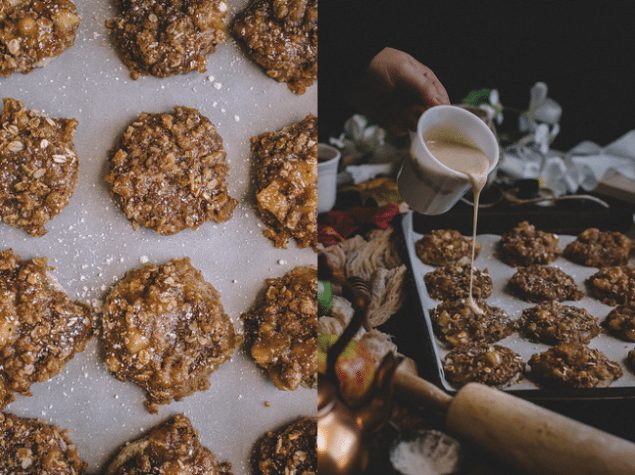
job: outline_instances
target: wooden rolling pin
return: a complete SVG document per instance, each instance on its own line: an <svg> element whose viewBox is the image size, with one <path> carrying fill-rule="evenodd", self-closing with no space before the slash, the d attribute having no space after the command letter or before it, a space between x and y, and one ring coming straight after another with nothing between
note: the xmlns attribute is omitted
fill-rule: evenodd
<svg viewBox="0 0 635 475"><path fill-rule="evenodd" d="M431 383L399 369L395 377L395 393L415 403L434 407L444 412L447 431L479 446L494 456L527 473L539 475L635 475L635 444L553 412L499 390L477 383L466 384L453 398Z"/></svg>

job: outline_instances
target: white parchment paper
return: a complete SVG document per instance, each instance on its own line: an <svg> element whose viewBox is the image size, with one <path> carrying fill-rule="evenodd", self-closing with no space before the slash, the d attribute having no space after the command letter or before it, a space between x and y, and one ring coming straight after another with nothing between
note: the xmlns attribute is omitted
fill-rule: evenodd
<svg viewBox="0 0 635 475"><path fill-rule="evenodd" d="M48 235L36 239L0 223L0 248L12 247L22 257L46 256L56 269L54 275L74 299L97 302L110 284L143 260L159 263L175 257L189 256L193 263L220 292L225 309L238 326L240 314L250 308L266 277L279 276L297 266L317 263L314 251L297 249L292 242L287 250L275 249L263 235L261 225L253 207L248 189L250 166L249 137L267 131L276 129L317 111L317 89L314 85L304 96L295 96L285 86L266 77L231 40L219 47L216 53L208 57L208 72L163 79L147 78L132 81L109 42L103 21L115 14L111 2L100 0L76 0L83 21L75 46L41 70L0 79L0 96L18 98L30 108L43 110L53 117L74 117L80 121L74 141L81 161L79 185L67 209L47 226ZM33 386L33 397L20 397L6 409L11 413L44 419L68 429L83 459L87 461L94 474L117 447L178 411L190 416L204 443L221 459L231 461L237 474L250 474L249 455L255 441L266 431L302 415L315 414L316 400L315 390L279 391L242 351L211 376L211 388L161 408L158 415L150 415L143 407L143 392L133 384L118 381L106 371L94 339L85 352L73 358L63 373L51 381ZM108 153L129 122L141 111L154 112L169 111L175 105L195 106L215 124L223 137L231 169L229 179L230 193L241 202L230 221L219 226L209 222L194 232L186 231L172 237L162 237L148 230L135 231L112 200L103 179ZM230 18L248 2L229 0Z"/></svg>

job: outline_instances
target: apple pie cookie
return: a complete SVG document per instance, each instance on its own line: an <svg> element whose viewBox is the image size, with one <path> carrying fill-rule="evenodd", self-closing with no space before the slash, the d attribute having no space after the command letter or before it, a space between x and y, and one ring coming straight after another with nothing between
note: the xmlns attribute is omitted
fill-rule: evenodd
<svg viewBox="0 0 635 475"><path fill-rule="evenodd" d="M247 52L258 65L263 68L268 76L280 82L285 82L291 91L301 95L317 79L318 61L318 0L252 0L246 9L237 15L233 25L233 33L244 45Z"/></svg>
<svg viewBox="0 0 635 475"><path fill-rule="evenodd" d="M46 381L61 372L67 362L77 353L83 351L92 334L93 325L91 311L86 305L73 301L60 289L59 284L48 274L51 270L45 258L22 260L10 250L0 251L0 409L14 399L14 393L30 395L30 387L33 383Z"/></svg>
<svg viewBox="0 0 635 475"><path fill-rule="evenodd" d="M110 171L106 179L126 216L136 227L142 226L152 229L162 235L171 235L188 228L196 229L206 221L223 222L230 218L237 203L228 193L226 179L229 169L222 139L211 122L196 109L176 106L173 113L141 114L126 130L119 146L110 159Z"/></svg>
<svg viewBox="0 0 635 475"><path fill-rule="evenodd" d="M0 120L0 221L14 227L22 229L32 236L41 236L47 233L45 227L46 223L61 212L67 205L78 181L79 162L73 143L73 136L78 122L73 119L51 118L37 111L26 109L23 103L14 99L6 98Z"/></svg>
<svg viewBox="0 0 635 475"><path fill-rule="evenodd" d="M231 466L228 462L219 462L212 452L201 444L198 434L187 417L181 414L177 414L161 424L153 428L144 436L123 446L105 471L105 475L139 475L154 474L195 475L232 475Z"/></svg>
<svg viewBox="0 0 635 475"><path fill-rule="evenodd" d="M586 309L562 304L557 301L548 301L524 310L519 323L520 332L531 341L540 342L553 345L566 342L587 343L600 333L600 328L596 319Z"/></svg>
<svg viewBox="0 0 635 475"><path fill-rule="evenodd" d="M27 73L36 68L44 66L51 59L58 56L73 45L80 22L80 18L75 5L71 0L1 0L0 5L0 76L7 76L14 72Z"/></svg>
<svg viewBox="0 0 635 475"><path fill-rule="evenodd" d="M211 373L230 358L241 340L228 316L224 313L219 294L213 286L205 281L201 272L193 267L188 258L172 260L162 265L148 265L130 271L112 287L105 300L103 311L103 328L102 337L105 350L107 368L120 380L131 380L146 392L146 408L151 412L157 412L157 404L166 404L173 400L179 400L193 392L208 389Z"/></svg>
<svg viewBox="0 0 635 475"><path fill-rule="evenodd" d="M560 269L556 267L540 265L533 265L531 266L518 268L516 272L509 281L509 289L511 293L523 300L536 303L554 300L560 301L571 300L580 300L584 295L578 288L573 278Z"/></svg>
<svg viewBox="0 0 635 475"><path fill-rule="evenodd" d="M444 301L430 312L436 336L450 347L455 347L475 343L493 343L510 335L513 331L513 325L508 315L501 308L490 306L483 301L476 301L477 305L484 313L476 314L469 304L467 300Z"/></svg>
<svg viewBox="0 0 635 475"><path fill-rule="evenodd" d="M603 232L596 228L588 228L577 236L576 240L572 242L565 247L564 254L568 259L579 264L592 267L618 266L627 264L631 252L635 246L635 243L625 235L619 232Z"/></svg>
<svg viewBox="0 0 635 475"><path fill-rule="evenodd" d="M120 10L118 16L107 21L106 25L110 31L112 40L124 64L129 68L132 79L137 79L142 75L152 75L160 78L197 71L206 72L206 56L214 52L218 44L224 42L227 37L225 19L228 7L224 0L118 0Z"/></svg>
<svg viewBox="0 0 635 475"><path fill-rule="evenodd" d="M8 475L81 475L85 473L87 466L80 458L76 449L69 438L67 431L61 430L58 426L49 424L36 419L18 417L10 414L0 412L0 473Z"/></svg>
<svg viewBox="0 0 635 475"><path fill-rule="evenodd" d="M300 386L315 387L318 367L317 352L318 347L317 334L317 270L313 267L298 267L279 278L267 279L263 301L243 316L245 327L248 352L257 364L267 371L273 382L279 389L294 390Z"/></svg>
<svg viewBox="0 0 635 475"><path fill-rule="evenodd" d="M498 253L502 261L509 265L514 267L521 266L529 266L535 264L548 264L557 258L559 252L558 245L559 239L556 234L544 232L537 229L527 221L523 221L518 224L509 232L500 237Z"/></svg>
<svg viewBox="0 0 635 475"><path fill-rule="evenodd" d="M614 266L602 268L588 278L586 282L590 294L607 305L635 304L635 267L629 266Z"/></svg>
<svg viewBox="0 0 635 475"><path fill-rule="evenodd" d="M497 345L478 344L471 346L464 346L454 349L447 354L443 363L444 373L447 380L456 387L460 387L470 382L477 382L491 386L503 387L515 383L521 378L525 368L525 364L522 357L507 347Z"/></svg>
<svg viewBox="0 0 635 475"><path fill-rule="evenodd" d="M426 264L437 266L459 263L470 259L472 250L472 240L455 230L449 229L439 229L431 231L415 242L415 251L420 260ZM478 256L480 249L480 244L476 242L475 256Z"/></svg>
<svg viewBox="0 0 635 475"><path fill-rule="evenodd" d="M528 360L532 371L532 376L542 384L548 386L553 386L577 388L584 388L607 387L616 379L622 376L623 372L619 364L608 359L603 353L596 349L592 349L580 343L563 343L549 349L543 353L535 354Z"/></svg>
<svg viewBox="0 0 635 475"><path fill-rule="evenodd" d="M309 475L317 475L317 421L311 417L303 417L277 430L267 432L258 442L254 451L254 475L262 475L296 474Z"/></svg>
<svg viewBox="0 0 635 475"><path fill-rule="evenodd" d="M301 121L274 132L268 132L251 139L251 149L254 156L256 173L256 202L261 218L267 226L264 235L272 241L276 247L285 248L289 239L294 238L300 247L317 247L317 117L309 115Z"/></svg>
<svg viewBox="0 0 635 475"><path fill-rule="evenodd" d="M431 272L425 274L424 279L430 297L436 300L454 300L469 297L470 273L470 263L464 265L458 264L453 264L438 268ZM473 277L473 297L479 299L486 299L492 294L492 280L487 269L482 271L478 269L474 268Z"/></svg>
<svg viewBox="0 0 635 475"><path fill-rule="evenodd" d="M635 342L635 307L631 306L620 305L609 312L602 325L613 335L623 340L628 341Z"/></svg>

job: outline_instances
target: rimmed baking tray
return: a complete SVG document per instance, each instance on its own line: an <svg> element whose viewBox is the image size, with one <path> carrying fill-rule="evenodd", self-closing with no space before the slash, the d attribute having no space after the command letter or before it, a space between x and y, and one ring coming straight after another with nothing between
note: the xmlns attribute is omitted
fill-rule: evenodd
<svg viewBox="0 0 635 475"><path fill-rule="evenodd" d="M635 398L635 373L626 366L625 359L629 350L635 348L635 344L622 341L603 332L591 341L589 346L601 350L608 358L621 364L624 375L607 388L581 389L565 389L543 388L538 386L526 377L517 383L501 389L528 399L574 399ZM436 268L420 261L415 252L415 242L424 235L414 230L414 213L407 213L401 221L401 225L412 283L417 295L416 299L418 318L423 320L423 333L421 337L432 362L434 382L450 393L455 393L457 389L445 379L442 363L444 357L449 350L435 337L429 312L440 303L429 296L422 276ZM523 309L536 305L515 298L505 291L506 284L515 272L515 268L506 265L495 256L495 247L501 236L491 234L479 234L477 239L481 245L481 251L475 262L476 267L480 269L488 268L493 282L492 295L486 300L489 304L502 308L515 320L520 318ZM498 343L518 352L526 362L534 354L548 349L549 345L531 342L514 333ZM598 269L578 265L560 256L552 263L574 278L579 288L585 290L584 281ZM612 308L588 296L585 291L585 296L579 301L565 303L586 309L601 322ZM576 237L560 234L560 244L562 248Z"/></svg>
<svg viewBox="0 0 635 475"><path fill-rule="evenodd" d="M53 117L75 117L80 121L74 141L80 158L80 181L68 207L46 227L50 232L43 238L34 238L0 223L0 248L12 247L22 257L46 256L55 268L54 275L73 298L97 302L109 285L145 257L157 263L176 257L189 256L192 262L221 293L222 304L238 327L240 314L252 305L266 278L279 276L297 266L317 263L313 250L296 248L292 242L287 250L275 248L262 234L262 226L251 203L249 138L265 131L274 130L317 111L317 86L313 86L302 96L293 95L286 86L267 77L231 39L208 58L208 73L160 79L145 77L133 82L108 41L104 21L115 14L113 2L100 0L77 0L82 22L75 46L41 70L0 79L0 96L22 99L29 108L42 109ZM255 441L267 430L316 411L316 392L305 388L292 392L279 391L242 351L211 376L211 388L160 408L158 416L144 410L142 391L131 383L119 382L107 372L94 339L85 352L76 356L59 376L48 382L33 386L33 397L19 397L6 411L56 423L67 430L94 474L117 447L177 412L184 412L200 432L201 441L221 459L231 461L237 474L250 474L249 454ZM170 111L175 104L196 107L215 124L224 141L230 166L229 191L240 203L231 220L219 226L209 222L194 232L187 231L171 237L161 237L148 230L135 231L112 200L104 178L108 153L129 122L141 111L154 112ZM248 0L229 0L230 19Z"/></svg>

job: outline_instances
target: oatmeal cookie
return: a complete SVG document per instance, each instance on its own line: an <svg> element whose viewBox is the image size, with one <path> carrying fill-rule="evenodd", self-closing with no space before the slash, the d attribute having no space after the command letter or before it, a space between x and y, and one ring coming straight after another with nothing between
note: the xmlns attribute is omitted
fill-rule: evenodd
<svg viewBox="0 0 635 475"><path fill-rule="evenodd" d="M262 220L267 226L264 235L272 241L276 247L286 248L289 238L294 238L300 247L317 247L317 118L311 114L300 121L275 132L268 132L251 139L251 149L255 159L256 179L256 202Z"/></svg>
<svg viewBox="0 0 635 475"><path fill-rule="evenodd" d="M585 295L578 288L573 278L558 268L549 266L536 265L525 267L520 267L512 277L509 282L509 288L512 293L523 300L536 303L554 300L562 301L567 300L579 300Z"/></svg>
<svg viewBox="0 0 635 475"><path fill-rule="evenodd" d="M81 460L75 447L70 440L66 430L61 430L57 425L51 425L36 419L18 417L13 415L0 412L0 473L9 475L38 475L42 474L59 475L80 475L85 473L87 465Z"/></svg>
<svg viewBox="0 0 635 475"><path fill-rule="evenodd" d="M580 343L562 343L542 353L532 355L529 361L533 377L545 385L578 388L584 388L607 387L616 379L622 376L622 370L619 364L610 360L598 350L590 348Z"/></svg>
<svg viewBox="0 0 635 475"><path fill-rule="evenodd" d="M151 412L157 412L157 404L165 404L209 387L209 376L218 367L230 358L241 340L223 309L219 294L213 286L205 281L201 272L193 267L188 258L172 260L162 265L148 265L130 271L112 287L105 300L103 308L103 329L102 336L108 369L120 380L130 380L142 388L147 394L146 408Z"/></svg>
<svg viewBox="0 0 635 475"><path fill-rule="evenodd" d="M499 345L477 344L473 346L464 346L456 348L446 355L443 365L446 378L453 386L460 387L470 382L477 382L492 386L507 386L519 380L524 372L525 364L521 356L510 349Z"/></svg>
<svg viewBox="0 0 635 475"><path fill-rule="evenodd" d="M453 264L438 268L431 272L425 274L424 279L430 297L436 300L453 300L469 297L470 269L470 263L465 265ZM473 297L476 299L486 299L492 294L492 280L487 269L482 271L478 269L474 268L473 285Z"/></svg>
<svg viewBox="0 0 635 475"><path fill-rule="evenodd" d="M110 162L111 169L106 179L126 216L135 227L142 226L152 229L162 235L172 235L187 228L196 229L206 221L223 222L230 218L237 203L228 193L226 179L229 169L222 140L212 123L196 109L176 106L173 113L149 114L144 112L126 129L119 147L112 156Z"/></svg>
<svg viewBox="0 0 635 475"><path fill-rule="evenodd" d="M613 335L626 341L635 342L635 307L622 305L613 309L607 316L602 325Z"/></svg>
<svg viewBox="0 0 635 475"><path fill-rule="evenodd" d="M472 240L455 230L449 229L436 229L426 234L415 243L415 250L417 255L422 262L430 265L439 266L465 262L471 258L472 246ZM476 242L475 256L478 256L480 249L480 244Z"/></svg>
<svg viewBox="0 0 635 475"><path fill-rule="evenodd" d="M232 475L231 464L224 462L219 462L210 450L201 445L198 434L187 417L181 414L177 414L161 424L153 428L144 436L123 446L105 471L105 475L177 474L187 475Z"/></svg>
<svg viewBox="0 0 635 475"><path fill-rule="evenodd" d="M596 228L588 228L576 237L578 238L566 246L564 252L564 256L570 260L579 264L592 267L600 267L624 265L628 263L629 256L634 246L633 241L623 234L619 232L603 232Z"/></svg>
<svg viewBox="0 0 635 475"><path fill-rule="evenodd" d="M267 279L264 299L255 308L243 315L245 326L247 347L250 355L258 365L266 370L274 383L280 389L293 390L300 386L315 387L318 366L317 357L317 270L313 267L297 267L280 278Z"/></svg>
<svg viewBox="0 0 635 475"><path fill-rule="evenodd" d="M88 306L71 300L60 288L58 283L47 273L53 269L48 266L46 258L36 258L29 260L22 260L10 250L0 251L0 408L12 401L14 392L30 396L30 387L33 383L46 381L61 372L67 362L78 352L83 351L92 333L92 323L91 312Z"/></svg>
<svg viewBox="0 0 635 475"><path fill-rule="evenodd" d="M507 314L500 308L487 305L484 301L476 301L479 308L483 310L483 314L476 314L470 306L467 300L445 301L431 311L430 315L432 320L436 336L452 348L472 343L492 343L500 340L513 333L513 325Z"/></svg>
<svg viewBox="0 0 635 475"><path fill-rule="evenodd" d="M548 264L554 260L559 255L558 245L559 239L556 234L549 233L538 230L526 221L523 221L518 224L509 232L501 236L499 243L499 256L503 262L513 267L522 266L529 266L535 264Z"/></svg>
<svg viewBox="0 0 635 475"><path fill-rule="evenodd" d="M606 304L611 306L623 304L635 304L635 267L629 266L614 266L602 268L588 278L586 282L591 295Z"/></svg>
<svg viewBox="0 0 635 475"><path fill-rule="evenodd" d="M39 112L25 109L23 103L15 99L7 98L4 102L3 112L0 118L0 220L11 226L22 229L32 236L41 236L46 234L45 224L64 209L75 189L78 180L79 162L73 143L73 135L78 122L74 119L50 118Z"/></svg>
<svg viewBox="0 0 635 475"><path fill-rule="evenodd" d="M225 0L119 0L120 10L118 16L105 22L121 59L128 68L132 79L137 79L142 75L150 75L162 78L194 71L206 72L206 56L214 52L218 44L224 42L227 36L225 21L226 13L228 8Z"/></svg>
<svg viewBox="0 0 635 475"><path fill-rule="evenodd" d="M303 417L277 430L268 432L258 441L253 454L254 475L269 475L290 474L317 475L317 453L316 449L317 439L317 423L315 419L310 417Z"/></svg>
<svg viewBox="0 0 635 475"><path fill-rule="evenodd" d="M587 343L600 333L600 328L596 319L585 309L561 304L556 301L547 301L523 311L519 324L520 332L527 338L533 341L553 345L566 342Z"/></svg>
<svg viewBox="0 0 635 475"><path fill-rule="evenodd" d="M234 35L243 43L247 52L258 65L263 68L268 76L280 82L285 82L291 91L301 95L317 79L318 61L318 0L252 0L246 9L239 13L234 21L233 28Z"/></svg>
<svg viewBox="0 0 635 475"><path fill-rule="evenodd" d="M71 0L1 0L0 5L0 76L7 76L14 72L27 73L36 68L43 66L51 59L58 56L73 45L80 22L80 18L75 5Z"/></svg>

